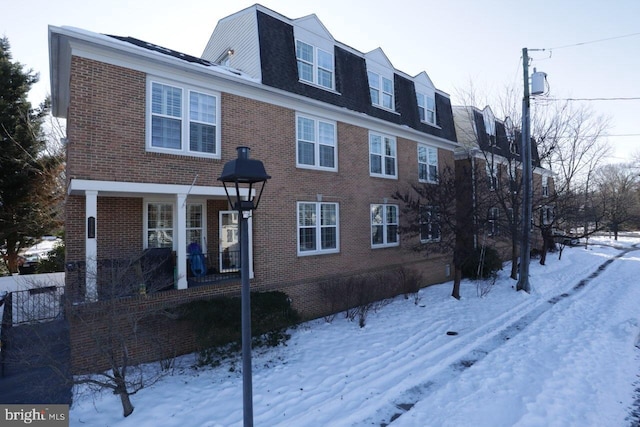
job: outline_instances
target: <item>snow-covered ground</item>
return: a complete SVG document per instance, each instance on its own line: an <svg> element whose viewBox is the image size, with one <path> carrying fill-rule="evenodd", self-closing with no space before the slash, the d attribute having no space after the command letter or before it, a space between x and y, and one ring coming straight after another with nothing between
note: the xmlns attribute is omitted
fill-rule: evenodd
<svg viewBox="0 0 640 427"><path fill-rule="evenodd" d="M550 253L546 267L532 261L530 272L531 294L515 291L506 266L490 292L480 299L475 282L463 281L461 301L450 298L451 282L421 290L419 303L401 297L368 317L364 329L340 315L330 323L320 319L298 326L287 346L253 352L253 405L255 426L414 426L637 426L638 419L630 417L639 395L640 351L636 346L640 330L640 253L631 245L640 244L640 236L614 242L608 239L591 239L589 248L580 247L566 248L561 259ZM70 411L71 426L117 426L210 427L242 425L242 381L240 358L216 368L191 368L194 356L181 357L176 373L131 397L136 411L127 418L122 418L119 398L109 392L92 397L81 392Z"/></svg>

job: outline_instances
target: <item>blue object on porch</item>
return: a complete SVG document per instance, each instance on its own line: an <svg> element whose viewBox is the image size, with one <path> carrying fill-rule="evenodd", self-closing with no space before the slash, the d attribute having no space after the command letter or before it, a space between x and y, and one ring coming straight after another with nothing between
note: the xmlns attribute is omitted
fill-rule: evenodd
<svg viewBox="0 0 640 427"><path fill-rule="evenodd" d="M193 242L187 246L187 252L189 253L190 267L192 272L194 276L199 277L206 275L206 269L204 256L201 247L197 242Z"/></svg>

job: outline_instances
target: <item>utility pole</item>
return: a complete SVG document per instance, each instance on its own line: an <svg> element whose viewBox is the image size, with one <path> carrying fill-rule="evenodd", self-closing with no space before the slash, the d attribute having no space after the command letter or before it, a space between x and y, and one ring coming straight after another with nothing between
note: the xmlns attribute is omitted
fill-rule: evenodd
<svg viewBox="0 0 640 427"><path fill-rule="evenodd" d="M524 90L522 120L522 148L521 152L522 162L523 198L523 207L522 236L520 248L520 257L519 278L516 289L530 293L531 287L529 280L530 248L530 235L532 216L532 178L530 124L530 103L529 80L528 64L529 60L528 53L528 48L522 48Z"/></svg>

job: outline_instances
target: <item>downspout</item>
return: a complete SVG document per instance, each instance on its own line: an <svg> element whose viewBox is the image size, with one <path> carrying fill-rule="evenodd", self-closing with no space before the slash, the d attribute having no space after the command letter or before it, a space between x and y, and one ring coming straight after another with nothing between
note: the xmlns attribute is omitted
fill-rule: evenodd
<svg viewBox="0 0 640 427"><path fill-rule="evenodd" d="M477 215L476 184L475 177L476 173L475 168L476 168L475 155L472 151L471 160L471 167L472 189L472 205L473 227L473 250L477 249L478 243L477 244L478 239L477 232L478 229L477 224Z"/></svg>

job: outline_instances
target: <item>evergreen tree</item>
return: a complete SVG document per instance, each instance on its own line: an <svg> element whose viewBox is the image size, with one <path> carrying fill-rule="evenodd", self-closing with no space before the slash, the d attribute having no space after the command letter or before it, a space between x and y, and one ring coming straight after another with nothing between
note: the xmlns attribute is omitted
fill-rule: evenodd
<svg viewBox="0 0 640 427"><path fill-rule="evenodd" d="M6 244L6 254L4 259L10 272L16 272L18 265L18 253L20 249L32 243L33 239L53 231L57 223L59 185L57 177L62 164L60 156L47 154L45 150L47 145L42 125L49 108L47 101L35 110L27 99L28 92L38 80L38 75L31 70L25 70L22 64L12 61L9 42L6 37L0 39L0 243Z"/></svg>

